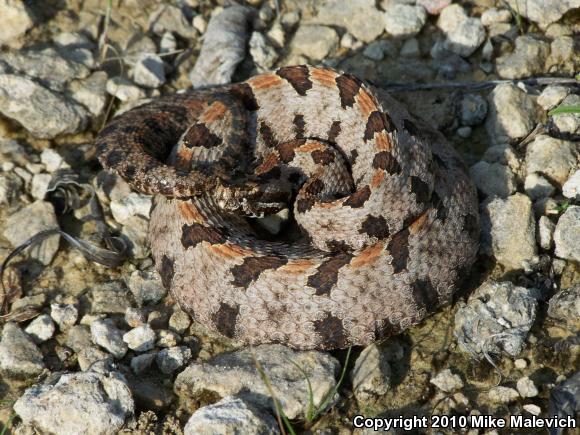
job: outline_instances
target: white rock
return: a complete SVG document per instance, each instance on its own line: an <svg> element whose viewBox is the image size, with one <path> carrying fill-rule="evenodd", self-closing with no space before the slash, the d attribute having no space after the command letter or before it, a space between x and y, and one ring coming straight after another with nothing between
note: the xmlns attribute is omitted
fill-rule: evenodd
<svg viewBox="0 0 580 435"><path fill-rule="evenodd" d="M549 110L555 107L560 104L569 93L569 89L563 86L556 85L552 85L546 87L541 93L538 97L537 102L544 110Z"/></svg>
<svg viewBox="0 0 580 435"><path fill-rule="evenodd" d="M491 388L488 392L488 397L491 402L501 404L506 404L514 402L518 400L520 396L516 390L512 388L501 386Z"/></svg>
<svg viewBox="0 0 580 435"><path fill-rule="evenodd" d="M495 23L505 23L510 22L512 18L512 14L509 10L505 9L490 8L484 11L481 16L481 21L484 26L489 26Z"/></svg>
<svg viewBox="0 0 580 435"><path fill-rule="evenodd" d="M488 134L495 144L506 143L523 138L529 134L534 127L538 117L537 109L533 99L524 92L512 84L502 84L495 87L488 97L489 112L485 123Z"/></svg>
<svg viewBox="0 0 580 435"><path fill-rule="evenodd" d="M534 201L538 199L543 198L549 197L553 195L556 189L547 179L535 172L526 176L524 183L524 189L527 195Z"/></svg>
<svg viewBox="0 0 580 435"><path fill-rule="evenodd" d="M55 326L50 316L46 314L42 314L34 319L26 328L25 331L33 340L37 344L45 341L51 338L55 331Z"/></svg>
<svg viewBox="0 0 580 435"><path fill-rule="evenodd" d="M116 221L124 225L128 223L130 218L134 216L141 216L149 219L152 202L152 196L132 192L126 196L118 200L111 201L110 207L114 218Z"/></svg>
<svg viewBox="0 0 580 435"><path fill-rule="evenodd" d="M498 163L490 163L483 161L479 161L469 169L470 176L474 181L477 187L488 196L497 196L504 198L514 193L517 188L517 182L516 177L509 167Z"/></svg>
<svg viewBox="0 0 580 435"><path fill-rule="evenodd" d="M525 404L524 406L523 404L523 409L529 413L533 415L538 416L541 414L541 408L538 406L534 404Z"/></svg>
<svg viewBox="0 0 580 435"><path fill-rule="evenodd" d="M301 24L292 39L292 48L295 53L304 55L313 60L321 60L326 58L332 50L338 47L339 40L338 35L335 30L329 27L317 25L309 25Z"/></svg>
<svg viewBox="0 0 580 435"><path fill-rule="evenodd" d="M134 350L138 352L143 352L151 349L154 347L156 336L155 331L147 324L145 324L132 329L123 335L123 341L127 344L129 348Z"/></svg>
<svg viewBox="0 0 580 435"><path fill-rule="evenodd" d="M538 0L507 0L507 1L511 8L530 20L538 23L543 29L548 25L557 21L567 12L575 8L580 8L580 0L558 0L554 1Z"/></svg>
<svg viewBox="0 0 580 435"><path fill-rule="evenodd" d="M376 7L376 2L373 0L359 0L355 1L333 0L326 0L318 7L318 13L314 19L316 23L343 27L358 40L367 43L371 42L383 33L385 27L384 16Z"/></svg>
<svg viewBox="0 0 580 435"><path fill-rule="evenodd" d="M192 23L193 27L201 34L205 33L205 32L207 28L207 21L202 15L198 14L193 18Z"/></svg>
<svg viewBox="0 0 580 435"><path fill-rule="evenodd" d="M140 99L145 98L146 95L143 89L140 88L128 80L120 77L115 77L108 80L106 84L106 91L111 95L117 98L123 102L139 100Z"/></svg>
<svg viewBox="0 0 580 435"><path fill-rule="evenodd" d="M275 49L260 32L253 32L249 42L249 51L254 61L259 68L264 71L271 69L278 58L278 55Z"/></svg>
<svg viewBox="0 0 580 435"><path fill-rule="evenodd" d="M158 55L150 53L142 53L138 58L133 69L133 79L137 85L140 85L147 88L158 88L166 82L165 71L165 67L162 59Z"/></svg>
<svg viewBox="0 0 580 435"><path fill-rule="evenodd" d="M161 53L169 53L174 52L177 48L177 42L173 33L169 32L165 32L162 37L159 44Z"/></svg>
<svg viewBox="0 0 580 435"><path fill-rule="evenodd" d="M52 303L51 306L51 316L54 321L58 324L61 331L63 331L73 326L76 322L78 318L78 309L75 305L71 304L64 304Z"/></svg>
<svg viewBox="0 0 580 435"><path fill-rule="evenodd" d="M538 390L534 383L528 376L520 378L517 382L516 387L521 396L524 398L534 397L538 395Z"/></svg>
<svg viewBox="0 0 580 435"><path fill-rule="evenodd" d="M61 155L55 150L50 148L45 148L40 155L41 162L44 164L48 173L52 173L59 169L69 167L67 163L66 163Z"/></svg>
<svg viewBox="0 0 580 435"><path fill-rule="evenodd" d="M545 250L550 250L552 246L553 239L553 235L555 230L556 225L546 216L541 216L538 222L538 241L541 248Z"/></svg>
<svg viewBox="0 0 580 435"><path fill-rule="evenodd" d="M271 415L238 397L228 396L214 404L203 407L194 412L188 421L184 429L184 435L218 435L225 434L232 435L236 434L253 435L275 435L279 434L279 429L277 423Z"/></svg>
<svg viewBox="0 0 580 435"><path fill-rule="evenodd" d="M205 362L194 362L177 376L173 390L180 396L192 398L212 392L220 396L237 395L251 401L260 407L269 408L274 412L270 394L255 366L254 356L269 377L274 394L280 401L281 406L288 418L293 419L306 415L308 408L308 401L303 399L309 395L303 374L293 364L299 365L306 373L312 386L314 406L319 406L323 398L327 396L336 384L335 376L339 369L338 361L327 353L311 351L298 352L280 345L260 345L251 349L219 354Z"/></svg>
<svg viewBox="0 0 580 435"><path fill-rule="evenodd" d="M420 32L426 21L427 15L426 11L422 6L418 6L395 3L388 7L384 14L386 32L394 36L407 36L414 35Z"/></svg>
<svg viewBox="0 0 580 435"><path fill-rule="evenodd" d="M450 393L460 390L464 384L459 375L452 373L450 369L445 369L437 374L435 377L431 378L430 382L443 392Z"/></svg>
<svg viewBox="0 0 580 435"><path fill-rule="evenodd" d="M525 359L519 358L515 360L514 363L515 368L521 370L525 369L528 365L527 361Z"/></svg>
<svg viewBox="0 0 580 435"><path fill-rule="evenodd" d="M35 137L46 139L51 139L64 134L72 134L80 132L86 127L88 119L88 113L82 106L71 100L42 86L29 78L12 74L0 74L0 111L3 115L16 121L20 124ZM30 104L35 101L42 102L42 104Z"/></svg>
<svg viewBox="0 0 580 435"><path fill-rule="evenodd" d="M570 206L559 219L554 234L554 241L556 246L555 253L557 257L578 262L580 262L580 206Z"/></svg>
<svg viewBox="0 0 580 435"><path fill-rule="evenodd" d="M496 69L498 74L501 78L514 79L530 77L537 74L541 74L544 70L544 64L550 53L550 48L549 44L540 39L536 38L531 35L518 36L515 42L515 48L513 52L504 54L496 60Z"/></svg>
<svg viewBox="0 0 580 435"><path fill-rule="evenodd" d="M0 373L5 376L11 378L24 379L38 376L44 369L43 355L35 344L28 335L24 332L14 323L8 322L3 326L2 333L2 338L0 342Z"/></svg>
<svg viewBox="0 0 580 435"><path fill-rule="evenodd" d="M444 48L457 54L464 57L470 56L484 41L486 33L480 19L468 17L464 9L458 4L452 4L442 10L437 25L444 33L446 37L444 44Z"/></svg>
<svg viewBox="0 0 580 435"><path fill-rule="evenodd" d="M391 375L391 368L389 362L379 346L375 344L371 344L364 349L356 360L355 365L351 373L353 390L356 398L360 401L365 401L385 394L390 389Z"/></svg>
<svg viewBox="0 0 580 435"><path fill-rule="evenodd" d="M173 32L186 39L193 39L196 35L196 31L191 25L183 10L179 7L168 3L162 3L154 12L149 15L149 27L152 32L160 36L169 31Z"/></svg>
<svg viewBox="0 0 580 435"><path fill-rule="evenodd" d="M580 169L575 171L573 175L566 181L562 188L562 192L564 196L570 199L580 199Z"/></svg>
<svg viewBox="0 0 580 435"><path fill-rule="evenodd" d="M2 26L0 26L0 45L9 43L17 38L34 26L34 18L30 10L25 1L19 0L0 0L0 9L2 12Z"/></svg>
<svg viewBox="0 0 580 435"><path fill-rule="evenodd" d="M51 174L43 173L35 174L32 179L31 186L31 194L35 199L39 200L43 200L46 195L48 187L52 178Z"/></svg>
<svg viewBox="0 0 580 435"><path fill-rule="evenodd" d="M125 355L128 349L127 345L123 340L123 332L114 326L113 322L109 319L105 319L101 320L96 320L92 322L90 326L92 339L94 343L102 347L112 354L115 358L120 359Z"/></svg>
<svg viewBox="0 0 580 435"><path fill-rule="evenodd" d="M532 212L532 204L528 196L517 193L504 199L500 198L490 198L483 203L482 222L482 251L495 257L496 261L502 265L508 270L517 270L522 268L524 261L531 261L537 252L535 240L535 230L536 226L534 216Z"/></svg>
<svg viewBox="0 0 580 435"><path fill-rule="evenodd" d="M559 113L552 116L553 125L557 128L559 132L570 135L575 135L580 132L580 115L577 113ZM580 107L580 95L572 94L564 98L559 107Z"/></svg>
<svg viewBox="0 0 580 435"><path fill-rule="evenodd" d="M96 117L100 116L104 112L107 102L107 92L106 88L108 76L106 72L102 71L96 71L85 79L73 82L69 87L73 98L87 108L92 115Z"/></svg>
<svg viewBox="0 0 580 435"><path fill-rule="evenodd" d="M547 176L561 186L566 182L572 172L576 170L578 165L578 144L574 142L556 139L545 135L539 135L527 146L526 155L526 168L527 174L535 172L541 173Z"/></svg>
<svg viewBox="0 0 580 435"><path fill-rule="evenodd" d="M119 432L126 419L134 414L134 405L130 390L121 374L113 373L106 375L93 372L84 372L52 376L43 383L36 385L26 390L24 394L14 405L14 409L25 424L34 426L40 433L56 433L64 435L90 434L113 434Z"/></svg>
<svg viewBox="0 0 580 435"><path fill-rule="evenodd" d="M36 201L13 214L8 217L5 224L3 235L14 247L18 246L34 235L42 231L52 229L59 229L58 224L52 203L41 201ZM45 265L50 264L59 247L60 236L56 234L45 239L40 243L28 249L29 255L33 258L37 259Z"/></svg>

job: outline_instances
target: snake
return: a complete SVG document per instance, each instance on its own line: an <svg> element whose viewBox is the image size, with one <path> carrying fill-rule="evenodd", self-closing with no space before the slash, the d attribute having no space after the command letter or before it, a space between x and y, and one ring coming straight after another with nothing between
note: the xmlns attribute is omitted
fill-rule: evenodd
<svg viewBox="0 0 580 435"><path fill-rule="evenodd" d="M301 65L281 67L275 71L256 75L243 82L163 96L116 116L95 137L96 154L103 167L125 179L139 193L154 195L148 234L152 256L163 284L182 310L211 330L249 345L280 343L299 350L328 350L368 344L400 333L451 302L476 259L480 229L477 193L459 154L438 131L410 113L385 91L353 75L330 68ZM267 221L276 222L279 228L268 230Z"/></svg>

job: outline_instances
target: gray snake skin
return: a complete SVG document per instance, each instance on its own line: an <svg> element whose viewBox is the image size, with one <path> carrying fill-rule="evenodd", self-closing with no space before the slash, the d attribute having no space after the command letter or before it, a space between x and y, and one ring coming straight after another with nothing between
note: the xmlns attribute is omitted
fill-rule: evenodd
<svg viewBox="0 0 580 435"><path fill-rule="evenodd" d="M149 229L152 253L163 282L182 308L207 327L249 344L277 342L299 349L330 349L361 345L401 332L449 301L475 260L480 235L476 192L459 157L442 136L408 114L398 103L355 77L327 68L293 66L253 77L246 82L165 97L117 116L95 139L100 162L107 169L116 172L142 193L156 194ZM285 207L291 210L290 224L277 236L263 235L253 217L271 214Z"/></svg>

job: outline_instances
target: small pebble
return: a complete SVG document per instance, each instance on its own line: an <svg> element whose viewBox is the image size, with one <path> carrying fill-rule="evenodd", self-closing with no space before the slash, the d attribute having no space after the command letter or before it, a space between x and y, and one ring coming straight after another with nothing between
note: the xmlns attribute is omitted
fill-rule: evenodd
<svg viewBox="0 0 580 435"><path fill-rule="evenodd" d="M130 327L135 328L144 324L147 322L147 316L144 310L139 308L127 307L125 313L125 321Z"/></svg>
<svg viewBox="0 0 580 435"><path fill-rule="evenodd" d="M521 377L517 382L517 389L521 396L524 398L534 397L538 395L538 390L533 381L528 377Z"/></svg>
<svg viewBox="0 0 580 435"><path fill-rule="evenodd" d="M157 365L161 371L166 374L171 374L183 367L191 358L191 351L188 347L182 346L177 346L165 349L164 349L157 353L156 360Z"/></svg>
<svg viewBox="0 0 580 435"><path fill-rule="evenodd" d="M522 358L519 358L514 361L514 365L517 369L521 370L525 369L528 365L527 361L526 360Z"/></svg>
<svg viewBox="0 0 580 435"><path fill-rule="evenodd" d="M75 324L78 318L78 310L76 306L71 304L64 304L52 303L51 306L51 315L52 319L59 325L59 328L62 332Z"/></svg>
<svg viewBox="0 0 580 435"><path fill-rule="evenodd" d="M165 348L173 347L177 346L180 342L181 338L176 332L162 329L157 331L158 337L156 344L158 347Z"/></svg>
<svg viewBox="0 0 580 435"><path fill-rule="evenodd" d="M96 320L92 322L90 326L92 339L94 343L102 347L112 354L115 358L120 359L125 355L128 349L127 345L123 340L123 333L121 330L114 326L113 322L109 319L104 319L102 320Z"/></svg>
<svg viewBox="0 0 580 435"><path fill-rule="evenodd" d="M53 321L50 316L46 314L42 314L34 319L26 328L25 331L33 340L37 344L46 341L52 337L56 329Z"/></svg>
<svg viewBox="0 0 580 435"><path fill-rule="evenodd" d="M174 313L171 316L169 320L169 328L178 334L183 334L187 331L191 324L191 318L187 313L180 309L176 309Z"/></svg>
<svg viewBox="0 0 580 435"><path fill-rule="evenodd" d="M567 198L574 200L580 199L580 169L575 171L573 175L564 183L562 190L563 195Z"/></svg>
<svg viewBox="0 0 580 435"><path fill-rule="evenodd" d="M524 406L523 404L523 409L527 412L533 415L537 416L541 414L541 408L538 406L534 404L525 404Z"/></svg>
<svg viewBox="0 0 580 435"><path fill-rule="evenodd" d="M154 347L156 336L155 331L147 324L145 324L132 329L123 335L123 341L127 344L129 348L138 352L143 352L151 349Z"/></svg>
<svg viewBox="0 0 580 435"><path fill-rule="evenodd" d="M518 400L520 396L516 390L512 388L502 386L498 386L490 389L487 394L490 401L494 403L502 404L506 404L514 402Z"/></svg>
<svg viewBox="0 0 580 435"><path fill-rule="evenodd" d="M460 377L456 374L453 374L450 369L445 369L437 374L437 375L430 380L430 382L443 392L449 393L457 391L461 389L464 384Z"/></svg>

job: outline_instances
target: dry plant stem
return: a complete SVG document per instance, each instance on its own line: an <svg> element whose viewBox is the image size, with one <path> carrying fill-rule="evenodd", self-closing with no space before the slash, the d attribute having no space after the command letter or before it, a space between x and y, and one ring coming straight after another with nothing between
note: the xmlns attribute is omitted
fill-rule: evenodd
<svg viewBox="0 0 580 435"><path fill-rule="evenodd" d="M482 90L502 84L515 84L522 83L528 86L566 85L573 85L580 86L580 83L575 78L553 77L539 77L517 80L512 80L508 79L502 80L493 80L481 82L450 82L442 83L404 84L392 83L394 84L377 85L382 89L393 92L405 92L426 90L449 89L459 89Z"/></svg>

